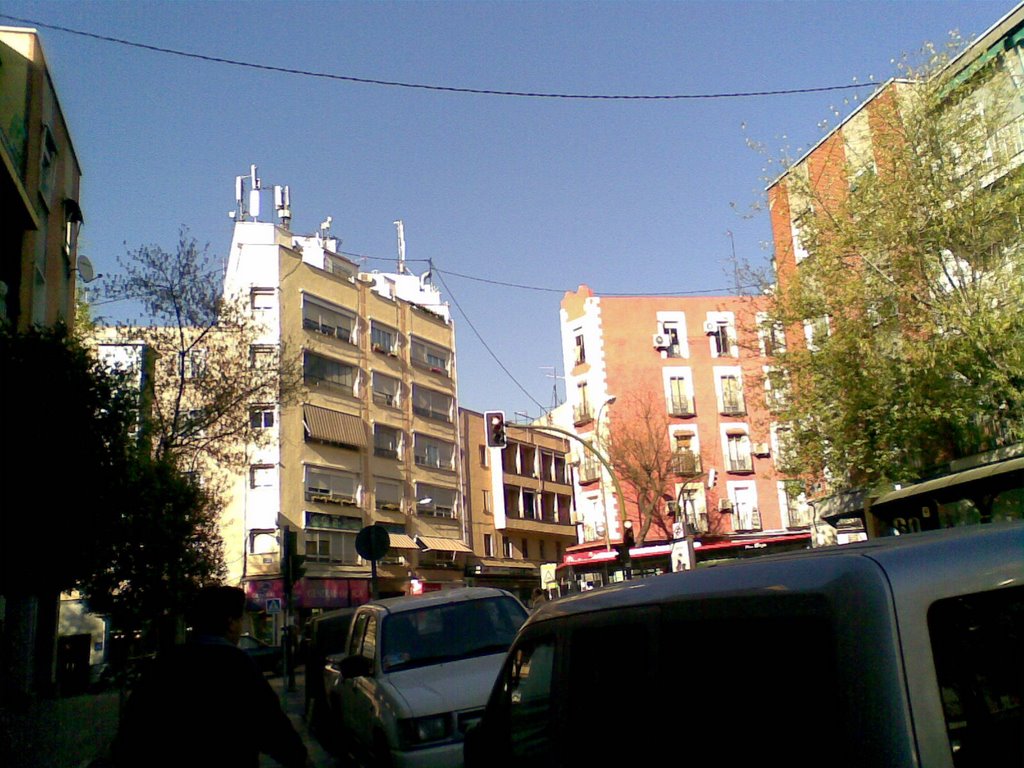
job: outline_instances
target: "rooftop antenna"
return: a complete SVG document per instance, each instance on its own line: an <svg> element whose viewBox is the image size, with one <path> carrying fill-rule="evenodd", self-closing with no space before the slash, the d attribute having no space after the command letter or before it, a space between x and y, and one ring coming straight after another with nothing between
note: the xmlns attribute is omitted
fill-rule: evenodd
<svg viewBox="0 0 1024 768"><path fill-rule="evenodd" d="M258 221L260 213L260 199L261 181L257 175L257 166L253 163L250 168L249 214L254 221Z"/></svg>
<svg viewBox="0 0 1024 768"><path fill-rule="evenodd" d="M320 224L320 233L321 237L325 242L329 237L332 224L333 220L333 216L327 216L325 220Z"/></svg>
<svg viewBox="0 0 1024 768"><path fill-rule="evenodd" d="M280 221L283 227L288 228L290 224L291 216L290 193L290 187L286 186L274 185L274 198L275 210Z"/></svg>
<svg viewBox="0 0 1024 768"><path fill-rule="evenodd" d="M554 379L552 394L552 405L550 410L557 408L560 404L558 393L558 379L564 380L566 378L557 374L557 370L555 366L541 366L540 369L549 372L545 374L547 378Z"/></svg>
<svg viewBox="0 0 1024 768"><path fill-rule="evenodd" d="M396 226L398 249L398 274L406 274L405 255L405 248L404 225L403 220L397 220L392 223Z"/></svg>

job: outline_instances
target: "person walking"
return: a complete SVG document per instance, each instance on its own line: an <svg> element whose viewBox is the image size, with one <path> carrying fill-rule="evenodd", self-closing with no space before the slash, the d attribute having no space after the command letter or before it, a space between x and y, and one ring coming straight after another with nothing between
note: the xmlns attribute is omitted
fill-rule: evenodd
<svg viewBox="0 0 1024 768"><path fill-rule="evenodd" d="M275 693L249 656L238 647L245 604L245 593L239 588L219 586L203 588L196 599L193 621L194 634L191 640L160 655L144 676L128 700L112 752L113 764L119 768L153 767L166 768L258 768L260 753L268 754L286 768L304 768L307 764L307 749L282 708Z"/></svg>

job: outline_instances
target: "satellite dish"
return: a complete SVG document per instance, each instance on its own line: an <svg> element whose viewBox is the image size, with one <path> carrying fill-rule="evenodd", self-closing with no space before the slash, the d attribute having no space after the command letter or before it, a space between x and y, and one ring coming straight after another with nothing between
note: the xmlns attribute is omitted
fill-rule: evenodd
<svg viewBox="0 0 1024 768"><path fill-rule="evenodd" d="M77 260L77 270L84 283L89 283L97 278L90 260L85 256L79 256Z"/></svg>

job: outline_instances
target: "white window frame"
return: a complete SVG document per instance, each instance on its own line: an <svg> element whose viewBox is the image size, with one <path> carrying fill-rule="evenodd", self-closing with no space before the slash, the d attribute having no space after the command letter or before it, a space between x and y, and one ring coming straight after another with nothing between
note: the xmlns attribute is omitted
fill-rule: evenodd
<svg viewBox="0 0 1024 768"><path fill-rule="evenodd" d="M358 327L359 323L356 314L333 303L315 296L303 294L302 299L302 316L303 328L308 331L316 332L355 345L358 341ZM348 330L346 334L338 334L342 329Z"/></svg>
<svg viewBox="0 0 1024 768"><path fill-rule="evenodd" d="M673 404L673 380L679 380L683 381L683 390L689 401L689 415L696 415L695 398L692 369L687 366L671 366L662 369L663 383L667 412L674 415Z"/></svg>
<svg viewBox="0 0 1024 768"><path fill-rule="evenodd" d="M717 367L713 369L718 410L719 414L736 415L746 413L746 402L742 372L740 366L722 367ZM739 398L738 409L726 411L725 392L724 380L731 378L736 379Z"/></svg>
<svg viewBox="0 0 1024 768"><path fill-rule="evenodd" d="M730 311L711 311L706 313L706 322L725 327L726 351L719 353L717 340L720 336L721 331L708 335L709 347L711 358L722 358L727 357L738 358L739 350L736 332L735 315Z"/></svg>
<svg viewBox="0 0 1024 768"><path fill-rule="evenodd" d="M688 359L690 355L687 332L686 317L685 312L665 311L659 311L656 315L657 323L661 333L671 335L672 330L676 330L679 355L672 355L670 349L663 350L663 357L673 359L677 358Z"/></svg>
<svg viewBox="0 0 1024 768"><path fill-rule="evenodd" d="M735 423L724 423L720 425L720 436L722 448L723 463L727 472L734 472L749 473L753 471L754 465L751 439L748 424L741 422ZM737 468L740 462L734 462L732 448L734 444L732 438L741 437L736 433L743 433L740 443L746 447L747 467L741 466ZM737 455L738 460L742 458L738 453Z"/></svg>

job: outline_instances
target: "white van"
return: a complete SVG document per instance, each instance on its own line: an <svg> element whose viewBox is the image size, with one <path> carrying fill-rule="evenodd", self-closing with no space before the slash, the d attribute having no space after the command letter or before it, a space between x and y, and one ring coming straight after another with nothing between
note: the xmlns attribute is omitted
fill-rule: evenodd
<svg viewBox="0 0 1024 768"><path fill-rule="evenodd" d="M631 765L808 766L883 768L1003 767L1024 765L1024 523L923 533L669 574L555 601L533 615L521 629L496 682L480 725L469 733L465 746L465 766L597 766L617 763L619 754Z"/></svg>

